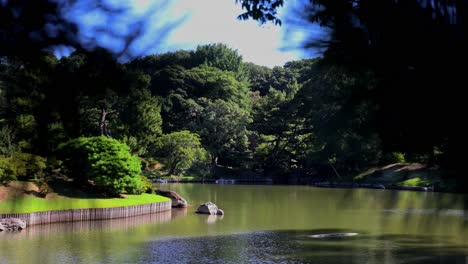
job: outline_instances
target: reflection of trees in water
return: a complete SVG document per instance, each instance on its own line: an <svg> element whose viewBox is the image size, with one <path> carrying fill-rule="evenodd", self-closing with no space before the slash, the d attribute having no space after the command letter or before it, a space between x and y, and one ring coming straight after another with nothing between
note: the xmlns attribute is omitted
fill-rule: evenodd
<svg viewBox="0 0 468 264"><path fill-rule="evenodd" d="M376 234L402 234L448 236L454 241L465 244L465 236L468 232L466 226L468 214L465 208L465 195L441 193L428 193L407 191L361 189L346 189L318 188L303 186L247 186L237 185L229 186L184 184L165 187L183 194L194 204L210 200L226 208L228 217L223 219L221 228L241 230L262 230L326 228L345 228L358 229L349 231L364 231ZM188 226L180 227L190 234L195 232Z"/></svg>
<svg viewBox="0 0 468 264"><path fill-rule="evenodd" d="M186 263L196 260L201 262L215 259L218 263L319 263L326 264L331 263L382 264L412 263L416 264L437 263L465 263L465 249L441 238L426 236L396 235L380 236L372 236L363 234L352 238L330 239L312 239L307 236L314 233L332 232L340 232L344 230L303 230L301 231L257 232L245 234L172 239L168 240L150 242L144 247L150 249L146 254L141 256L140 261L147 263L153 262L164 263L169 262Z"/></svg>
<svg viewBox="0 0 468 264"><path fill-rule="evenodd" d="M153 234L159 230L161 225L173 220L187 215L187 209L183 208L149 215L109 220L74 222L32 226L18 233L3 233L0 237L0 263L117 263L122 263L127 258L135 258L140 249L136 246L143 240L151 239Z"/></svg>
<svg viewBox="0 0 468 264"><path fill-rule="evenodd" d="M467 208L468 204L468 196L461 194L422 192L407 191L385 190L359 189L330 189L336 201L332 203L338 205L337 210L348 210L365 211L370 210L366 218L371 218L380 215L379 222L373 224L380 226L381 232L388 230L396 231L404 233L423 234L442 234L456 236L460 238L467 233L466 226L468 218Z"/></svg>
<svg viewBox="0 0 468 264"><path fill-rule="evenodd" d="M186 184L166 186L186 195L194 206L203 201L211 200L226 209L226 216L212 224L207 224L208 215L199 215L194 213L195 208L174 209L160 221L156 220L137 221L148 217L129 219L130 223L120 225L113 221L102 221L103 227L97 226L91 229L78 227L63 231L45 231L37 235L18 234L18 239L0 240L0 250L4 259L17 259L27 264L40 255L51 261L57 259L74 258L81 262L162 262L171 260L171 263L206 259L207 258L243 263L252 260L290 261L320 263L368 263L372 264L389 263L418 263L456 263L461 260L467 243L466 238L467 234L463 195L360 189L326 189L303 186L229 186ZM320 240L306 238L310 235L329 232L356 232L360 235L348 239ZM29 255L25 254L24 248L32 248ZM267 230L306 230L281 232ZM266 230L266 232L253 232L257 230Z"/></svg>
<svg viewBox="0 0 468 264"><path fill-rule="evenodd" d="M145 225L168 222L172 219L183 216L183 215L179 213L172 215L171 210L158 213L132 217L109 220L86 221L76 222L56 223L31 226L20 232L4 234L11 239L21 238L20 239L42 236L47 236L66 233L87 232L100 231L98 232L119 231L127 231L132 229L141 225Z"/></svg>
<svg viewBox="0 0 468 264"><path fill-rule="evenodd" d="M175 219L181 217L187 216L188 208L186 207L184 208L174 208L171 210L172 214L171 212L172 219Z"/></svg>

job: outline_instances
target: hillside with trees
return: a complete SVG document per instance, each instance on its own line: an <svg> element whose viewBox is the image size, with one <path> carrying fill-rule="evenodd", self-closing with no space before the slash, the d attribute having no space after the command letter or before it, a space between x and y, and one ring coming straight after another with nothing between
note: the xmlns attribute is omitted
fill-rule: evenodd
<svg viewBox="0 0 468 264"><path fill-rule="evenodd" d="M67 171L63 161L70 159L63 155L64 144L71 146L83 141L82 148L89 144L85 139L100 136L111 138L127 146L130 153L142 161L144 174L150 177L178 174L188 174L200 177L242 177L271 178L278 182L287 182L293 177L326 180L356 175L373 167L398 162L418 162L441 167L444 154L442 146L436 145L424 152L419 149L411 151L405 148L388 148L389 143L378 127L381 104L372 97L380 84L375 72L370 70L356 72L322 58L288 62L282 67L269 68L245 62L237 51L222 44L209 44L192 51L183 50L175 52L145 56L123 63L116 61L112 55L101 49L89 52L76 52L60 59L49 53L43 53L38 63L32 63L13 56L4 56L1 62L0 156L3 182L16 178L38 178L37 165L43 175ZM25 157L36 162L21 162L18 157ZM9 164L24 164L13 170ZM70 153L78 155L79 151L72 149Z"/></svg>

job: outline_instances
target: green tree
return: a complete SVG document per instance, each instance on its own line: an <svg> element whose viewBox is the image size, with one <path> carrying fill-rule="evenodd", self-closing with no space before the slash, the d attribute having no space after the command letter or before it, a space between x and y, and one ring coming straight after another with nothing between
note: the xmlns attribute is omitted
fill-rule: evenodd
<svg viewBox="0 0 468 264"><path fill-rule="evenodd" d="M17 151L17 147L15 137L15 133L12 128L7 125L4 125L0 127L0 155L10 156L15 152Z"/></svg>
<svg viewBox="0 0 468 264"><path fill-rule="evenodd" d="M199 135L186 130L175 132L164 135L158 139L155 145L155 155L158 157L163 158L168 170L168 175L175 174L182 172L191 167L194 162L206 160L206 152L202 147Z"/></svg>
<svg viewBox="0 0 468 264"><path fill-rule="evenodd" d="M133 90L125 101L127 102L122 105L124 109L119 109L120 114L119 117L124 125L126 131L121 133L123 137L130 138L135 138L135 144L130 145L132 152L140 156L147 154L148 150L153 146L157 139L162 133L162 123L160 101L155 97L146 89L140 89L136 90Z"/></svg>
<svg viewBox="0 0 468 264"><path fill-rule="evenodd" d="M382 153L381 141L374 125L377 105L367 98L375 91L377 83L374 75L371 71L358 73L347 70L346 67L320 62L315 69L317 74L304 84L297 97L301 103L300 114L306 118L309 129L314 135L315 148L310 151L309 155L311 163L317 163L331 166L340 174L360 171L378 163Z"/></svg>
<svg viewBox="0 0 468 264"><path fill-rule="evenodd" d="M291 83L282 91L271 88L268 94L260 99L254 108L254 121L251 126L253 130L257 132L255 155L258 165L264 168L268 174L285 174L290 168L303 166L304 153L310 149L313 136L312 132L306 128L306 120L299 112L300 103L296 102L296 95L299 90L299 85L296 83Z"/></svg>
<svg viewBox="0 0 468 264"><path fill-rule="evenodd" d="M199 118L199 112L202 107L197 102L199 98L206 98L212 100L220 99L229 102L237 103L241 108L246 109L250 108L249 97L249 91L247 85L236 80L234 76L231 72L223 71L217 68L206 66L200 66L187 70L181 67L172 67L160 72L154 76L163 78L158 88L150 88L163 91L160 95L164 96L161 114L163 118L164 131L167 132L184 129L190 129L189 124L195 121ZM158 79L153 79L152 84L159 84Z"/></svg>
<svg viewBox="0 0 468 264"><path fill-rule="evenodd" d="M249 87L251 91L259 91L260 95L264 95L267 94L272 84L271 82L272 76L272 69L264 66L260 66L249 62L250 63L244 63L244 68L247 74L249 83Z"/></svg>
<svg viewBox="0 0 468 264"><path fill-rule="evenodd" d="M248 88L244 83L237 81L231 72L223 71L217 68L206 66L199 66L191 69L187 71L188 77L187 83L191 83L187 90L189 96L197 98L203 97L214 100L219 99L226 101L233 102L245 108L248 107Z"/></svg>
<svg viewBox="0 0 468 264"><path fill-rule="evenodd" d="M200 114L200 117L194 125L193 130L200 134L204 146L209 152L211 156L211 162L212 166L217 166L219 157L228 158L229 155L238 154L243 155L248 149L248 132L247 127L251 120L249 113L238 105L232 102L227 102L219 99L212 101L201 98L199 102L203 107Z"/></svg>
<svg viewBox="0 0 468 264"><path fill-rule="evenodd" d="M245 79L245 72L243 66L243 60L241 55L240 55L237 50L230 49L227 45L219 43L211 44L198 46L192 54L192 58L198 66L199 65L203 64L208 66L215 67L224 71L228 71L234 73L237 80L242 81Z"/></svg>

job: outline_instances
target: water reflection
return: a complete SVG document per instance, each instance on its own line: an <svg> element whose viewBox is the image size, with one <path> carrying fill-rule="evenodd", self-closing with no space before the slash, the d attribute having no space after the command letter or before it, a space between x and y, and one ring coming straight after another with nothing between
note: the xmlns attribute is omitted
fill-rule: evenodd
<svg viewBox="0 0 468 264"><path fill-rule="evenodd" d="M182 217L186 216L188 212L188 208L173 208L171 214L171 218L174 219L181 217Z"/></svg>
<svg viewBox="0 0 468 264"><path fill-rule="evenodd" d="M78 222L56 223L45 225L37 225L31 226L26 229L19 232L9 232L1 235L4 237L8 237L8 239L18 239L31 238L39 236L53 236L57 234L78 233L98 231L102 232L117 231L115 230L123 231L127 231L139 226L167 222L183 215L178 212L173 215L171 210L169 211L162 212L155 214L151 214L125 218L107 220L89 221Z"/></svg>
<svg viewBox="0 0 468 264"><path fill-rule="evenodd" d="M0 263L49 263L175 263L179 262L218 263L268 262L275 263L390 263L464 263L468 241L466 196L449 194L357 189L326 189L303 186L227 185L192 184L169 184L164 187L176 191L194 205L212 201L225 210L225 217L195 214L196 207L177 209L155 216L144 216L128 219L34 227L17 235L9 234L7 239L0 234ZM328 232L352 232L360 234L344 239L313 239L308 236Z"/></svg>
<svg viewBox="0 0 468 264"><path fill-rule="evenodd" d="M141 263L315 263L326 264L330 263L369 264L388 264L411 263L415 264L440 263L461 263L465 264L467 252L465 248L451 244L441 245L428 236L368 236L336 238L318 241L307 237L308 235L325 231L323 230L307 230L305 231L282 231L260 232L222 236L172 239L148 243L144 246L149 254L141 256L136 262ZM344 230L325 230L331 232L339 232Z"/></svg>
<svg viewBox="0 0 468 264"><path fill-rule="evenodd" d="M219 220L222 220L224 216L224 215L219 216L217 215L208 215L206 221L206 223L211 224L213 224Z"/></svg>

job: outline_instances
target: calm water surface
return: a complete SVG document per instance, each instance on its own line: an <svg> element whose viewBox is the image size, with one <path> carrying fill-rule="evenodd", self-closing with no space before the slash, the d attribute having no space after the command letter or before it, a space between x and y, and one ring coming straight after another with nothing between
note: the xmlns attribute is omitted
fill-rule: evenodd
<svg viewBox="0 0 468 264"><path fill-rule="evenodd" d="M186 209L179 209L155 215L116 220L36 226L18 233L0 234L0 263L320 263L367 263L372 264L389 263L468 263L468 222L467 197L462 195L381 190L351 189L326 189L300 186L171 184L161 186L176 191L187 199L193 206ZM227 214L223 217L194 214L197 205L207 201L213 201ZM314 234L333 233L335 232L354 232L360 234L352 237L322 239L310 238Z"/></svg>

